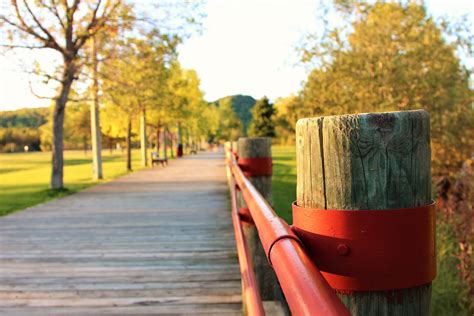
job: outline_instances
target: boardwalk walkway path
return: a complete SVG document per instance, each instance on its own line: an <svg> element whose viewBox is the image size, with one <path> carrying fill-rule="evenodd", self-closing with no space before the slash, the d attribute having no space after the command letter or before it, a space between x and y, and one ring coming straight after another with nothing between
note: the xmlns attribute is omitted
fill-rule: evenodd
<svg viewBox="0 0 474 316"><path fill-rule="evenodd" d="M241 287L225 179L223 153L201 153L172 162L169 167L143 170L86 190L76 194L0 218L0 315L123 315L158 314L196 314L241 315Z"/></svg>

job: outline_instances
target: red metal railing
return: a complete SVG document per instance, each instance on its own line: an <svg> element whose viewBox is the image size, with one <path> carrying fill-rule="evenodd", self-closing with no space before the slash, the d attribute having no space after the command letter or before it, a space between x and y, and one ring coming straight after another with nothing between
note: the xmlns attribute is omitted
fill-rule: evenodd
<svg viewBox="0 0 474 316"><path fill-rule="evenodd" d="M243 282L245 308L250 315L264 315L263 309L256 285L254 274L243 237L241 223L237 213L236 192L236 185L240 189L256 227L262 244L268 259L276 274L292 314L297 315L351 315L337 296L335 292L329 285L304 250L302 243L293 232L288 224L276 215L274 211L246 177L238 165L234 155L230 150L226 148L227 174L229 179L232 201L232 214L239 258Z"/></svg>
<svg viewBox="0 0 474 316"><path fill-rule="evenodd" d="M231 210L234 230L237 248L239 262L242 279L243 300L246 306L244 307L248 315L265 315L261 298L260 297L254 272L252 262L250 258L238 212L235 184L233 177L229 177L229 184L231 196Z"/></svg>

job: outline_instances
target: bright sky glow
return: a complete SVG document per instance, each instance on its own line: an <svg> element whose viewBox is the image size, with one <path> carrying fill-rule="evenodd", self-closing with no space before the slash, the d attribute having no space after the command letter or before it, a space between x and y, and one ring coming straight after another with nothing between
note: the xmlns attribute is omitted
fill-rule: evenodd
<svg viewBox="0 0 474 316"><path fill-rule="evenodd" d="M211 101L227 95L244 94L259 98L265 95L272 99L294 93L298 91L307 74L303 66L297 65L298 57L296 49L304 34L315 28L317 1L301 0L208 0L205 9L207 16L204 22L202 35L198 35L190 39L179 48L180 60L184 68L194 68L201 79L201 86L207 100ZM50 101L37 99L30 91L29 83L31 79L29 75L21 72L21 64L29 63L38 58L43 65L58 57L55 53L23 51L0 56L0 110L8 110L25 107L49 106ZM474 18L474 2L470 0L427 0L428 11L435 16L447 15L455 17L468 13ZM35 85L35 92L42 95L51 95L51 90Z"/></svg>
<svg viewBox="0 0 474 316"><path fill-rule="evenodd" d="M272 98L280 96L285 96L297 90L301 81L305 78L304 68L295 66L298 59L296 47L302 36L315 21L316 1L235 0L217 1L210 0L207 5L207 18L204 23L204 31L202 36L192 38L180 49L180 59L184 67L195 68L200 76L202 89L206 92L206 98L211 101L224 96L241 93L251 95L258 98L266 95Z"/></svg>

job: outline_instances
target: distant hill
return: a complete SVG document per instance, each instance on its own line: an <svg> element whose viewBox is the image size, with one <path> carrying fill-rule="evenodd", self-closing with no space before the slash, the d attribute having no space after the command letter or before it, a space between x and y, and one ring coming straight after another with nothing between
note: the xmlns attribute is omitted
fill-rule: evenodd
<svg viewBox="0 0 474 316"><path fill-rule="evenodd" d="M17 110L9 111L0 111L0 128L8 128L13 127L26 128L24 127L37 128L46 123L49 113L50 109L46 107L44 108L26 108Z"/></svg>
<svg viewBox="0 0 474 316"><path fill-rule="evenodd" d="M24 150L25 146L28 146L28 151L39 151L41 145L40 132L39 127L47 122L49 114L49 108L26 108L12 111L0 111L0 152L19 152Z"/></svg>
<svg viewBox="0 0 474 316"><path fill-rule="evenodd" d="M239 117L242 122L244 129L245 135L252 118L251 111L256 102L256 101L253 97L245 95L234 95L232 96L228 96L217 100L211 103L213 103L218 105L224 102L230 102L234 110Z"/></svg>

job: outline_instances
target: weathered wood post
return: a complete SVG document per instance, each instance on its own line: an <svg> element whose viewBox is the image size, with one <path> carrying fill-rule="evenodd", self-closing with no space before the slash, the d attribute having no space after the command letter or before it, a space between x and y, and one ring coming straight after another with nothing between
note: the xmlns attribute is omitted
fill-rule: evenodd
<svg viewBox="0 0 474 316"><path fill-rule="evenodd" d="M384 216L394 216L399 208L413 208L403 220L407 223L388 235L382 231L373 240L377 239L379 244L385 240L395 241L402 240L406 234L418 237L412 239L413 243L418 243L420 239L427 239L427 235L434 235L434 220L424 227L417 226L410 222L410 218L416 218L420 206L431 204L431 178L430 163L431 159L429 129L429 114L422 110L412 111L333 116L304 119L299 120L296 127L297 147L297 205L304 208L304 220L328 210L326 214L343 210L340 214L349 214L347 210L359 211L350 213L360 216L362 211L379 210L371 213L381 218L378 212L383 212ZM414 286L393 288L375 291L338 291L339 296L353 315L428 315L430 309L431 287L431 278L428 282ZM381 274L375 269L364 274L374 279L374 286L380 286L379 280L390 277L395 273L404 278L422 257L433 263L435 254L433 237L429 248L421 247L410 264L402 261L406 259L406 251L398 249L368 248L367 253L378 256L383 265L398 266ZM360 248L351 248L351 240L340 239L336 249L330 249L330 253L322 246L318 251L323 260L319 262L312 257L327 279L333 276L324 269L325 256L334 256L344 272L338 273L331 271L340 277L354 277L345 271L354 269L354 265L347 263L360 254ZM343 229L347 231L354 228L348 216ZM428 264L425 269L434 277L436 268ZM319 239L323 244L330 241L331 235L325 239ZM401 247L410 248L410 243L405 241ZM371 234L371 231L358 232L358 234ZM397 224L389 221L387 227ZM427 234L417 236L421 230ZM294 207L294 224L297 228Z"/></svg>
<svg viewBox="0 0 474 316"><path fill-rule="evenodd" d="M246 175L255 187L270 205L272 204L272 182L271 167L269 172L264 172L261 174L252 174L252 170L259 170L263 160L267 159L271 159L271 137L252 137L250 138L239 138L237 145L238 160L239 164ZM244 222L243 228L245 237L253 264L261 298L264 301L275 301L280 302L283 309L286 309L286 303L281 289L275 274L272 268L269 264L259 238L257 230L253 224ZM239 207L244 207L245 203L239 193Z"/></svg>

